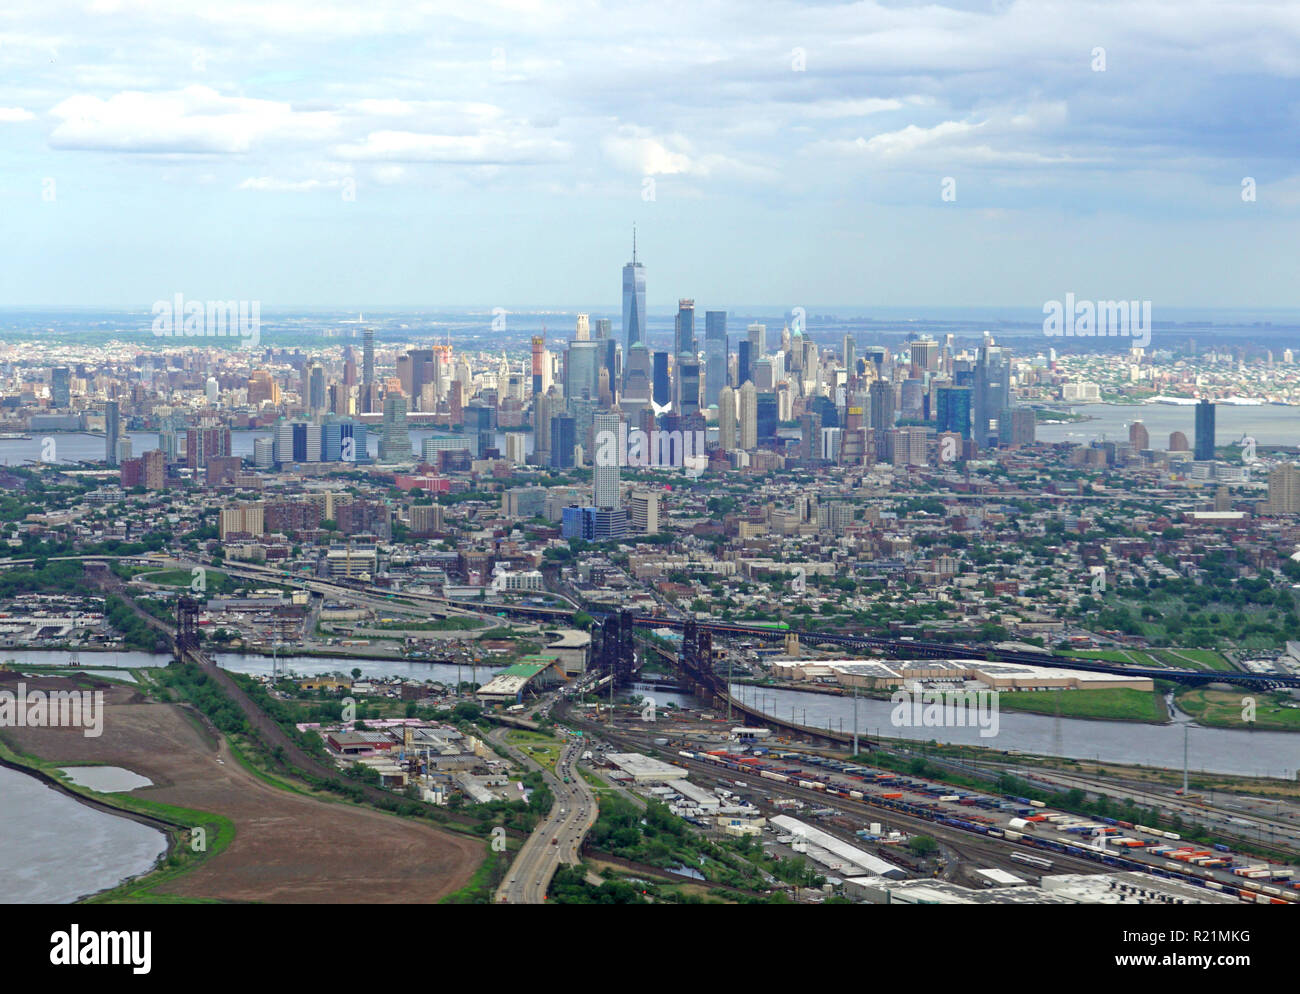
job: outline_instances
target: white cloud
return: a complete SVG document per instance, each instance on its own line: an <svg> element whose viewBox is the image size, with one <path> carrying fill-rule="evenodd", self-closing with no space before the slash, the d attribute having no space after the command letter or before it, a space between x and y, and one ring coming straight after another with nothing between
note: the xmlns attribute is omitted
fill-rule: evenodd
<svg viewBox="0 0 1300 994"><path fill-rule="evenodd" d="M323 189L335 189L341 186L343 180L323 180L319 179L289 180L272 177L250 177L240 183L237 189L264 192L311 192Z"/></svg>
<svg viewBox="0 0 1300 994"><path fill-rule="evenodd" d="M297 112L286 102L225 96L206 86L193 86L167 93L121 92L107 99L81 94L62 101L49 112L59 122L48 137L51 146L58 149L109 150L122 152L242 154L265 142L317 141L336 135L339 125L335 115L328 112Z"/></svg>
<svg viewBox="0 0 1300 994"><path fill-rule="evenodd" d="M669 175L690 173L698 168L688 153L689 143L680 135L669 136L661 140L645 135L625 133L609 136L602 141L602 148L607 157L619 168L642 175Z"/></svg>
<svg viewBox="0 0 1300 994"><path fill-rule="evenodd" d="M570 156L569 146L561 141L546 138L491 132L473 135L432 134L406 131L383 130L370 133L364 140L335 147L335 154L344 160L404 163L436 163L490 165L560 161Z"/></svg>
<svg viewBox="0 0 1300 994"><path fill-rule="evenodd" d="M12 123L25 121L34 119L35 115L31 112L19 107L0 107L0 122L7 123Z"/></svg>

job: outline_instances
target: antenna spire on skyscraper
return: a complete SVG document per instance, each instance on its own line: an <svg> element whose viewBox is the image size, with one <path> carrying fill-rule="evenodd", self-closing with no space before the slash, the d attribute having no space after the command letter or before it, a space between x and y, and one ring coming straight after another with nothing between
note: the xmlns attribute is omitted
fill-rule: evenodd
<svg viewBox="0 0 1300 994"><path fill-rule="evenodd" d="M634 222L633 227L633 246L632 261L635 266L636 262L636 228Z"/></svg>

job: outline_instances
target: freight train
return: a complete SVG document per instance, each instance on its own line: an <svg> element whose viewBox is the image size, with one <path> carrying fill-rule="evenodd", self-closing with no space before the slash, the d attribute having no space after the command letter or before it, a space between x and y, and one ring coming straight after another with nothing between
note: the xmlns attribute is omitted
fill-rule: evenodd
<svg viewBox="0 0 1300 994"><path fill-rule="evenodd" d="M882 792L869 792L848 788L805 770L723 752L696 752L678 750L681 757L787 785L882 808L960 830L1007 840L1043 851L1090 860L1117 870L1142 872L1231 894L1248 903L1288 904L1283 891L1275 887L1264 887L1252 880L1243 881L1241 888L1181 872L1181 865L1170 861L1168 870L1122 856L1119 852L1080 847L1032 833L998 830L989 818L973 815L958 819L936 805L903 800L905 791L958 798L958 803L972 799L950 793L951 788L912 779L889 771L874 770L824 758L783 752L764 759L808 761L880 786L906 788ZM1021 797L1011 802L999 802L979 796L974 803L1011 809L1026 816L1025 821L1042 822L1045 827L1052 827L1043 808ZM1178 835L1117 821L1119 827L1138 829L1177 841ZM1037 863L1024 858L1016 861L1047 870L1053 863L1040 855ZM1108 823L1115 819L1099 819Z"/></svg>

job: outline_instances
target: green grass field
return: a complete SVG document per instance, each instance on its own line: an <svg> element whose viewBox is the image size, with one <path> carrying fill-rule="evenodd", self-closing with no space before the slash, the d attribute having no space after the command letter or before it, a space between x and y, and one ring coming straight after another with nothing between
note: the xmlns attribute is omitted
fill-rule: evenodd
<svg viewBox="0 0 1300 994"><path fill-rule="evenodd" d="M1161 722L1167 720L1168 713L1160 693L1119 688L1093 690L1031 691L1002 693L999 698L999 706L1004 709L1054 715L1059 712L1062 717Z"/></svg>
<svg viewBox="0 0 1300 994"><path fill-rule="evenodd" d="M1219 652L1207 649L1169 647L1144 650L1133 649L1083 650L1063 650L1061 654L1083 659L1093 659L1108 662L1161 668L1192 669L1219 671L1230 671L1234 668Z"/></svg>
<svg viewBox="0 0 1300 994"><path fill-rule="evenodd" d="M1221 654L1212 650L1200 649L1166 648L1152 650L1152 654L1169 667L1197 669L1224 672L1234 669Z"/></svg>
<svg viewBox="0 0 1300 994"><path fill-rule="evenodd" d="M1300 707L1288 707L1281 705L1271 694L1222 691L1199 687L1179 692L1176 697L1179 707L1195 717L1198 723L1206 726L1236 728L1240 729L1253 727L1261 730L1300 731ZM1254 700L1255 712L1253 724L1242 719L1247 699Z"/></svg>
<svg viewBox="0 0 1300 994"><path fill-rule="evenodd" d="M190 570L182 569L172 569L155 572L144 572L135 577L146 582L165 586L189 588L194 578ZM237 585L228 575L216 569L208 568L203 578L206 593L221 594L233 591Z"/></svg>
<svg viewBox="0 0 1300 994"><path fill-rule="evenodd" d="M1061 654L1082 659L1088 659L1120 664L1160 667L1166 665L1146 651L1131 649L1096 650L1078 650L1066 649Z"/></svg>
<svg viewBox="0 0 1300 994"><path fill-rule="evenodd" d="M505 739L508 743L554 773L558 759L563 747L562 743L549 735L523 730L512 730L506 734Z"/></svg>

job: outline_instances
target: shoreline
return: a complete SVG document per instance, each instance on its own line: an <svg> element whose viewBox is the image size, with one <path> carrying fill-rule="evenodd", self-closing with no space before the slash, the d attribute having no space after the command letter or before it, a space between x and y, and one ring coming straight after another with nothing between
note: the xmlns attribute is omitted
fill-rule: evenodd
<svg viewBox="0 0 1300 994"><path fill-rule="evenodd" d="M126 875L107 885L80 895L68 904L75 905L81 904L99 895L113 891L125 885L141 882L163 869L168 861L178 850L180 842L176 830L181 827L158 817L118 806L104 800L95 792L85 794L41 767L29 765L0 739L0 767L28 776L88 807L113 816L124 818L157 830L163 834L166 845L147 870Z"/></svg>

